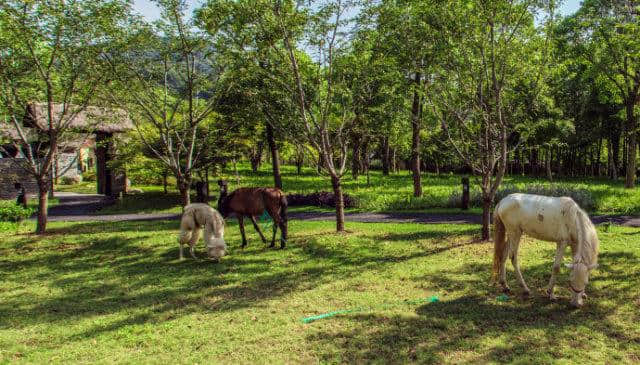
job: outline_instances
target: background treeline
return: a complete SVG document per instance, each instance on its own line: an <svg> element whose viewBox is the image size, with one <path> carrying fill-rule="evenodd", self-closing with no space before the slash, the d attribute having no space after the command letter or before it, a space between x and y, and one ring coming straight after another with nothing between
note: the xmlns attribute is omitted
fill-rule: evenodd
<svg viewBox="0 0 640 365"><path fill-rule="evenodd" d="M624 177L626 187L633 188L636 180L638 104L640 100L640 6L633 0L585 0L576 13L564 18L557 13L559 3L552 0L466 0L446 1L328 0L320 1L208 0L191 15L182 0L155 0L161 11L161 19L150 23L132 12L129 2L121 0L30 2L7 0L0 5L0 71L3 121L18 126L27 100L78 106L105 105L127 110L137 128L120 146L120 164L148 181L166 181L172 175L185 205L195 180L209 181L209 176L224 167L247 159L255 170L265 161L271 162L275 186L282 186L280 163L314 167L329 180L336 197L337 230L343 230L342 182L345 175L355 179L377 168L385 175L409 168L413 177L413 196L423 195L421 175L425 171L475 174L485 217L483 233L488 238L489 213L505 174L525 174L552 179L556 176L606 177L616 179ZM63 119L49 120L48 147L41 155L55 155L57 142L74 129ZM43 190L48 189L47 176L52 158L33 158L33 172Z"/></svg>

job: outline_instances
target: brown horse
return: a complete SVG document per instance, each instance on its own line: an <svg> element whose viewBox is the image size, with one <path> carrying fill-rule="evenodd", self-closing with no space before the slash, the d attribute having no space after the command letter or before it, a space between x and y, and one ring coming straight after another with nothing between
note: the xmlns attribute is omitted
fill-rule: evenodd
<svg viewBox="0 0 640 365"><path fill-rule="evenodd" d="M219 179L218 184L220 187L220 196L218 200L218 210L224 218L228 217L232 212L237 217L242 238L242 247L244 248L247 244L244 228L244 217L249 217L263 242L266 243L266 239L256 221L256 216L260 216L266 210L273 220L274 226L272 239L270 247L274 247L277 228L279 227L281 231L280 247L285 248L287 236L287 200L285 195L279 188L239 188L229 194L227 192L227 182Z"/></svg>

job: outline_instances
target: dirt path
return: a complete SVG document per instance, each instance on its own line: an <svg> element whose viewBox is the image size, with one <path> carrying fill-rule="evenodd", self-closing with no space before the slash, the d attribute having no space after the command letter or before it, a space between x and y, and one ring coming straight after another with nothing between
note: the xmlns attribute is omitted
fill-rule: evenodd
<svg viewBox="0 0 640 365"><path fill-rule="evenodd" d="M143 214L124 214L98 215L92 214L100 209L114 203L113 199L100 195L65 193L60 192L55 195L60 200L60 204L49 209L49 215L50 221L142 221L165 220L178 220L181 215L173 213ZM345 213L345 220L351 222L380 223L412 223L435 224L439 223L458 224L481 224L481 216L472 214L439 214L415 212L411 213L396 212L392 213ZM596 224L610 222L614 224L640 228L640 217L619 215L603 216L591 216L592 221ZM302 212L289 213L289 219L319 221L334 220L336 216L332 213L312 212L308 213Z"/></svg>

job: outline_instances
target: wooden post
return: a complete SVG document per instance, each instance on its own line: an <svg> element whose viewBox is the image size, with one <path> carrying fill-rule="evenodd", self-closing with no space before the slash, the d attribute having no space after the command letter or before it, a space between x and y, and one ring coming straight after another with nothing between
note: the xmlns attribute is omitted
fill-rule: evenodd
<svg viewBox="0 0 640 365"><path fill-rule="evenodd" d="M469 188L469 178L467 177L463 177L462 180L462 194L461 209L464 210L468 210L469 208L470 193Z"/></svg>

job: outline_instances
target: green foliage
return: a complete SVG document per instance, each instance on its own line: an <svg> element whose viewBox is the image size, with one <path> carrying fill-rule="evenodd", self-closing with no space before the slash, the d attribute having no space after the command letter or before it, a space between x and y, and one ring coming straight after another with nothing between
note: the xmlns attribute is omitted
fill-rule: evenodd
<svg viewBox="0 0 640 365"><path fill-rule="evenodd" d="M83 181L88 182L95 182L96 180L96 171L93 169L83 172L82 175Z"/></svg>
<svg viewBox="0 0 640 365"><path fill-rule="evenodd" d="M0 222L19 222L30 217L34 213L34 209L30 208L25 208L20 205L15 204L15 202L9 201L0 201Z"/></svg>

